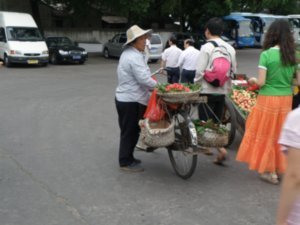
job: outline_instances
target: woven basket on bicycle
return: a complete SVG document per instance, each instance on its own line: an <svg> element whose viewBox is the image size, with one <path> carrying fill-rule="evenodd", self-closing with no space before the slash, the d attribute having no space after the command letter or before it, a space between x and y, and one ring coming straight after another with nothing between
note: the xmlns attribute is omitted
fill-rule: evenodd
<svg viewBox="0 0 300 225"><path fill-rule="evenodd" d="M167 120L161 120L156 122L152 122L147 119L143 120L140 120L139 124L141 128L141 132L142 138L141 138L144 143L145 144L150 147L163 147L171 145L175 141L174 124L174 120L169 121Z"/></svg>
<svg viewBox="0 0 300 225"><path fill-rule="evenodd" d="M198 131L197 135L198 139L198 144L205 147L223 147L227 145L229 140L229 133L227 132L223 133L219 133L218 131L206 128L204 131L204 132L199 133Z"/></svg>
<svg viewBox="0 0 300 225"><path fill-rule="evenodd" d="M158 91L157 94L163 101L170 103L187 103L192 101L196 101L199 97L200 91L200 89L196 91L186 92L173 92L163 93Z"/></svg>

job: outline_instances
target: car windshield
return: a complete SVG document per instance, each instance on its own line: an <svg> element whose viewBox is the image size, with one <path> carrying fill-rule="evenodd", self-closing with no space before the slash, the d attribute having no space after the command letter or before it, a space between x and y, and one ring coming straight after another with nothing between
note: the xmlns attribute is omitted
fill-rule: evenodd
<svg viewBox="0 0 300 225"><path fill-rule="evenodd" d="M157 35L152 35L150 41L151 44L161 44L161 40L159 36Z"/></svg>
<svg viewBox="0 0 300 225"><path fill-rule="evenodd" d="M52 38L48 38L47 41L47 45L51 47L56 46L62 47L63 46L73 46L73 43L69 38L65 37L56 37Z"/></svg>
<svg viewBox="0 0 300 225"><path fill-rule="evenodd" d="M37 28L27 27L7 27L6 32L7 30L7 36L8 40L17 41L43 41L43 39L38 29Z"/></svg>

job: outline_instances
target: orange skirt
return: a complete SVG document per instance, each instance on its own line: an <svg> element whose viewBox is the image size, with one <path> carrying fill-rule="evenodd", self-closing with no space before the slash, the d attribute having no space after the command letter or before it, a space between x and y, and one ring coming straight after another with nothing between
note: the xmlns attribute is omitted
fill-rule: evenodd
<svg viewBox="0 0 300 225"><path fill-rule="evenodd" d="M252 111L249 115L246 122L245 133L238 151L236 159L241 162L245 162L249 164L249 169L258 171L259 173L270 172L284 173L286 165L285 157L281 151L278 141L282 126L289 111L291 111L292 101L292 96L262 96L258 95L257 102Z"/></svg>

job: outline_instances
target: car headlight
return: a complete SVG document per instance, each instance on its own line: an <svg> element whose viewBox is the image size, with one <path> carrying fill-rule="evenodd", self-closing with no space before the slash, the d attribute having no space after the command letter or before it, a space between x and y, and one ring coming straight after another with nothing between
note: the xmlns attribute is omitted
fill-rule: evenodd
<svg viewBox="0 0 300 225"><path fill-rule="evenodd" d="M48 50L45 50L43 51L42 52L43 55L48 55Z"/></svg>
<svg viewBox="0 0 300 225"><path fill-rule="evenodd" d="M22 55L22 52L17 50L10 50L10 55Z"/></svg>
<svg viewBox="0 0 300 225"><path fill-rule="evenodd" d="M82 54L85 55L88 53L85 51L83 51Z"/></svg>
<svg viewBox="0 0 300 225"><path fill-rule="evenodd" d="M59 54L64 55L68 55L70 53L68 51L60 50L59 49Z"/></svg>

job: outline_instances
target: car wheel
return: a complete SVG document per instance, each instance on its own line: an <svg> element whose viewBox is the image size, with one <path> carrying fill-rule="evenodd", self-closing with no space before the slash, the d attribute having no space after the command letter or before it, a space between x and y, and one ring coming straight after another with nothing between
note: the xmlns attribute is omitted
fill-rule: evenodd
<svg viewBox="0 0 300 225"><path fill-rule="evenodd" d="M6 67L11 67L11 62L10 62L8 57L7 56L6 54L4 57L4 63Z"/></svg>
<svg viewBox="0 0 300 225"><path fill-rule="evenodd" d="M105 48L103 52L104 59L105 58L109 58L110 57L109 52L107 48Z"/></svg>
<svg viewBox="0 0 300 225"><path fill-rule="evenodd" d="M52 53L54 54L51 54L50 59L50 63L55 65L56 63L57 65L57 59L56 54Z"/></svg>

